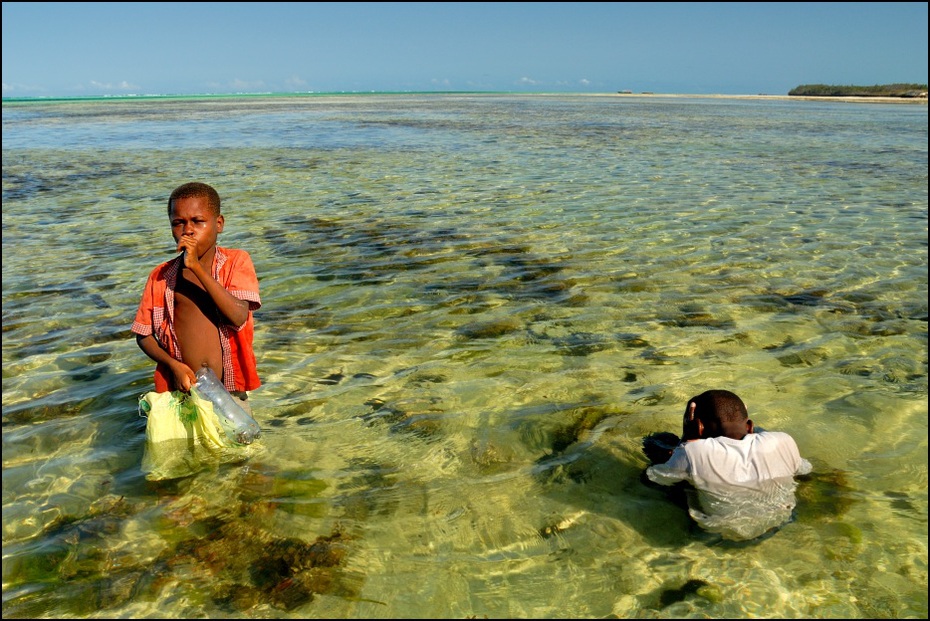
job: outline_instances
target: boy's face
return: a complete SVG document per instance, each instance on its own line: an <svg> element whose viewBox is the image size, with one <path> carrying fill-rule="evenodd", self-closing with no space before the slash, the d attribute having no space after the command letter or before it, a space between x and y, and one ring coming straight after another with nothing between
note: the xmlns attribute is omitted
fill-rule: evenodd
<svg viewBox="0 0 930 621"><path fill-rule="evenodd" d="M206 199L198 197L177 198L173 203L170 218L173 239L179 244L177 251L181 250L181 238L193 238L196 242L197 256L201 257L216 244L218 235L223 231L224 219L222 215L214 215Z"/></svg>

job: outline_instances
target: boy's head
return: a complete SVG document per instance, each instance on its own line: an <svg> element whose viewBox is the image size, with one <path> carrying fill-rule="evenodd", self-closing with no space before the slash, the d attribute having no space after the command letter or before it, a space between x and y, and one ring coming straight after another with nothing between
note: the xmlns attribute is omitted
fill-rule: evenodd
<svg viewBox="0 0 930 621"><path fill-rule="evenodd" d="M724 390L709 390L689 400L684 415L684 435L686 440L724 436L734 439L742 439L747 433L753 433L753 423L748 417L748 411L742 400L734 393Z"/></svg>
<svg viewBox="0 0 930 621"><path fill-rule="evenodd" d="M221 214L221 200L219 195L213 187L207 184L199 182L190 182L177 187L171 194L168 200L168 211L169 219L172 215L172 211L176 200L186 198L200 198L205 200L213 215L217 216Z"/></svg>
<svg viewBox="0 0 930 621"><path fill-rule="evenodd" d="M192 182L181 185L172 192L168 201L168 212L173 238L178 244L176 252L181 252L186 247L194 252L198 259L206 256L216 245L218 236L224 229L225 218L220 212L220 197L214 188L206 184L198 182Z"/></svg>

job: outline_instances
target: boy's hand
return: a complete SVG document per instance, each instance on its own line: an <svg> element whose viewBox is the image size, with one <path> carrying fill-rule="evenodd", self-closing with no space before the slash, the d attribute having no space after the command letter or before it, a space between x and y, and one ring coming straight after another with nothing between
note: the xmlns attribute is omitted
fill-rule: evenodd
<svg viewBox="0 0 930 621"><path fill-rule="evenodd" d="M674 449L680 443L680 439L674 434L669 432L659 432L650 434L642 439L642 447L645 454L652 464L659 464L666 463L670 458Z"/></svg>
<svg viewBox="0 0 930 621"><path fill-rule="evenodd" d="M196 376L192 369L187 365L181 362L178 362L171 367L174 375L176 389L189 394L191 388L196 382Z"/></svg>
<svg viewBox="0 0 930 621"><path fill-rule="evenodd" d="M702 428L699 420L695 414L696 408L696 403L692 401L689 404L684 416L683 429L683 440L693 440L701 438L701 430Z"/></svg>
<svg viewBox="0 0 930 621"><path fill-rule="evenodd" d="M176 252L182 253L182 261L185 267L190 268L193 262L197 262L197 241L192 235L183 235L178 242Z"/></svg>

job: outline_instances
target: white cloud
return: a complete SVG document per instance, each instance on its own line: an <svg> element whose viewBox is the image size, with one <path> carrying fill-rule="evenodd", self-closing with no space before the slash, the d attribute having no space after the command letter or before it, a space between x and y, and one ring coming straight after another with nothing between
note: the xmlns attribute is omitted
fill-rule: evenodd
<svg viewBox="0 0 930 621"><path fill-rule="evenodd" d="M237 78L231 82L229 86L237 92L243 92L252 90L263 89L265 88L265 84L262 80L252 81L244 80Z"/></svg>
<svg viewBox="0 0 930 621"><path fill-rule="evenodd" d="M495 88L495 84L491 82L487 81L478 82L472 80L468 80L464 83L470 88L478 90L490 90Z"/></svg>
<svg viewBox="0 0 930 621"><path fill-rule="evenodd" d="M140 87L125 80L117 83L106 83L93 80L90 83L90 88L103 91L138 91Z"/></svg>
<svg viewBox="0 0 930 621"><path fill-rule="evenodd" d="M45 88L41 86L29 84L2 82L2 94L16 94L23 96L39 95L45 93Z"/></svg>
<svg viewBox="0 0 930 621"><path fill-rule="evenodd" d="M301 78L297 76L293 76L285 80L285 86L292 88L299 88L307 86L307 82Z"/></svg>

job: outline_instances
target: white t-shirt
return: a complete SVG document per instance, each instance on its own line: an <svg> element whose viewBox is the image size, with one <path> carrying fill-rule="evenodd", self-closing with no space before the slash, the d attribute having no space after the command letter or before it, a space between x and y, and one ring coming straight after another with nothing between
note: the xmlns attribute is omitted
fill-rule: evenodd
<svg viewBox="0 0 930 621"><path fill-rule="evenodd" d="M698 493L689 495L689 513L706 530L719 533L730 539L752 539L789 520L796 504L794 476L811 473L812 465L800 456L796 443L789 434L781 432L760 431L745 436L742 440L719 437L684 442L674 450L668 462L647 468L647 478L658 484L673 485L681 481L688 481Z"/></svg>

